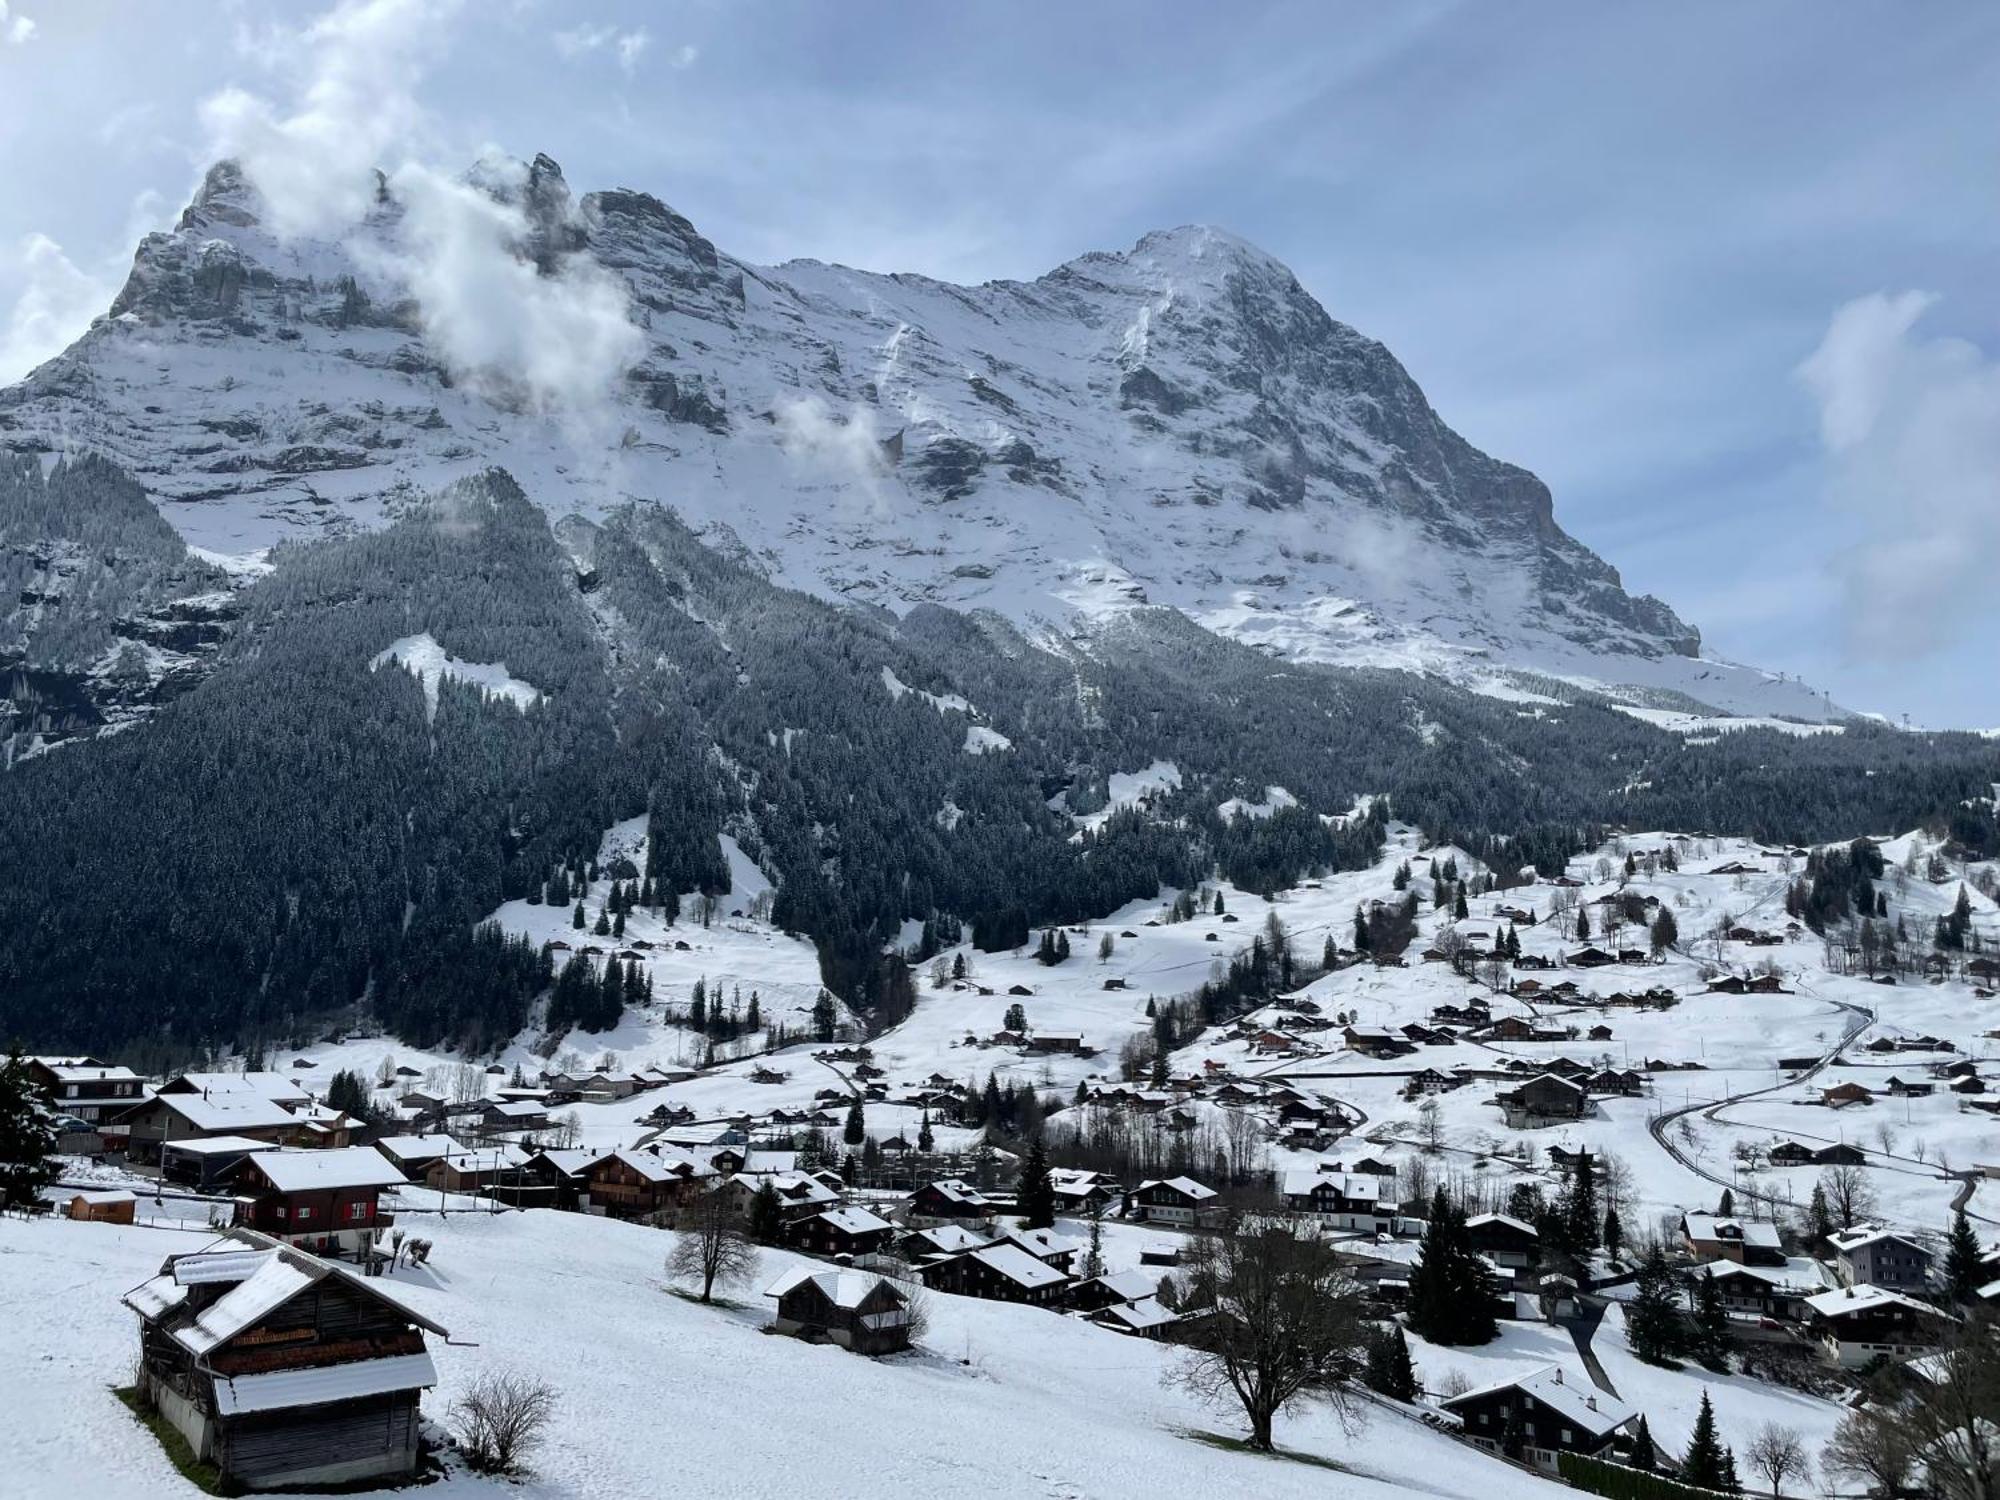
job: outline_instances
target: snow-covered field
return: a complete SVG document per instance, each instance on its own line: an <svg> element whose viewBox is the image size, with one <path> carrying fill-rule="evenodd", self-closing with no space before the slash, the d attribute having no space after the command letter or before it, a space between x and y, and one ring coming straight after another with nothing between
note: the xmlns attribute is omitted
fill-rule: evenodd
<svg viewBox="0 0 2000 1500"><path fill-rule="evenodd" d="M936 1295L932 1328L919 1351L878 1362L761 1333L769 1307L757 1294L798 1258L770 1250L739 1308L699 1307L665 1290L666 1231L535 1210L497 1216L405 1217L435 1242L428 1267L396 1273L388 1288L451 1330L451 1342L430 1341L442 1384L425 1401L434 1419L479 1371L510 1368L553 1383L561 1394L556 1420L525 1484L503 1484L460 1472L425 1495L597 1500L674 1493L798 1500L975 1495L1046 1497L1380 1496L1415 1491L1452 1500L1528 1500L1553 1490L1409 1420L1375 1409L1351 1432L1326 1410L1306 1409L1279 1422L1280 1447L1338 1464L1343 1471L1215 1448L1189 1433L1238 1434L1232 1416L1202 1408L1162 1379L1174 1352L1045 1311ZM172 1470L155 1441L110 1393L129 1381L137 1331L118 1295L153 1274L167 1254L199 1248L208 1236L141 1228L0 1220L0 1311L12 1357L0 1443L1 1488L22 1500L166 1500L199 1493Z"/></svg>

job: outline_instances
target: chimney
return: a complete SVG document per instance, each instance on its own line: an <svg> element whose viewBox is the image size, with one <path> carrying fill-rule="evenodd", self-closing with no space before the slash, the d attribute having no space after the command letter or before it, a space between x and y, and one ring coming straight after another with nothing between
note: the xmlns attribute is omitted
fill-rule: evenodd
<svg viewBox="0 0 2000 1500"><path fill-rule="evenodd" d="M1559 1385L1564 1384L1563 1370L1558 1366L1554 1372L1554 1382Z"/></svg>
<svg viewBox="0 0 2000 1500"><path fill-rule="evenodd" d="M1593 1412L1597 1411L1598 1407L1594 1395L1586 1397L1586 1405L1589 1410Z"/></svg>

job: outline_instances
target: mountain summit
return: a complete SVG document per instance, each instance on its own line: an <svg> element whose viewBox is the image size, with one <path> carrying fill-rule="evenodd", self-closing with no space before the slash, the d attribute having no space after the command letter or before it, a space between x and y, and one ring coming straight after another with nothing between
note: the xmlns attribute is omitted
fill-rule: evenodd
<svg viewBox="0 0 2000 1500"><path fill-rule="evenodd" d="M1542 695L1561 678L1646 706L1821 717L1821 702L1800 684L1700 657L1700 635L1657 599L1627 594L1615 569L1557 526L1549 491L1533 474L1484 454L1449 429L1389 350L1329 316L1283 264L1232 234L1202 226L1152 232L1125 253L1089 252L1035 280L966 286L800 261L769 268L732 260L656 197L621 189L573 196L555 161L484 160L461 181L386 175L366 220L319 240L276 235L256 187L233 163L217 164L173 231L146 237L111 311L69 350L0 396L0 444L20 454L98 449L135 476L186 541L226 558L254 554L288 537L378 527L404 496L498 463L542 503L594 517L632 497L665 501L701 536L788 586L901 612L922 601L994 611L1031 629L1084 636L1137 605L1170 606L1212 629L1296 660L1412 668L1508 695Z"/></svg>

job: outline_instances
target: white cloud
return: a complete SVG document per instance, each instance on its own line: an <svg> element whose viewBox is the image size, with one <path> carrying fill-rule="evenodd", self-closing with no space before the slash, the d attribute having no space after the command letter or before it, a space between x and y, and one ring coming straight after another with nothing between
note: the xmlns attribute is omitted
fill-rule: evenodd
<svg viewBox="0 0 2000 1500"><path fill-rule="evenodd" d="M552 40L560 56L572 60L608 49L614 54L621 68L630 75L651 43L650 34L642 27L622 32L613 25L594 27L582 26L555 33ZM676 56L675 66L685 66Z"/></svg>
<svg viewBox="0 0 2000 1500"><path fill-rule="evenodd" d="M1799 377L1819 402L1822 436L1828 457L1830 499L1858 526L1865 540L1838 556L1835 567L1845 587L1849 649L1858 658L1928 655L1952 643L1963 623L1963 603L1988 596L2000 567L2000 362L1963 338L1919 336L1914 326L1937 299L1928 293L1862 296L1838 309L1819 348L1797 368Z"/></svg>
<svg viewBox="0 0 2000 1500"><path fill-rule="evenodd" d="M700 50L693 44L684 44L675 50L671 57L671 66L678 70L684 70L693 66L700 56Z"/></svg>
<svg viewBox="0 0 2000 1500"><path fill-rule="evenodd" d="M427 119L416 100L415 88L440 46L461 0L344 0L298 33L279 33L259 44L260 54L303 75L298 107L287 113L241 88L229 88L203 102L202 113L218 154L235 156L266 199L272 228L286 235L335 233L362 218L375 198L375 170L393 153L411 153L427 133Z"/></svg>
<svg viewBox="0 0 2000 1500"><path fill-rule="evenodd" d="M4 326L0 326L0 384L11 383L68 346L109 303L117 287L77 266L56 241L41 233L30 233L10 252L0 251L0 286L12 281L20 286Z"/></svg>
<svg viewBox="0 0 2000 1500"><path fill-rule="evenodd" d="M9 0L0 0L0 44L17 46L24 45L35 37L38 25L26 15L12 15Z"/></svg>
<svg viewBox="0 0 2000 1500"><path fill-rule="evenodd" d="M786 455L796 464L824 478L856 487L877 513L885 507L881 484L888 467L872 410L859 404L844 414L836 414L821 397L813 395L779 398L773 406L778 440Z"/></svg>
<svg viewBox="0 0 2000 1500"><path fill-rule="evenodd" d="M390 175L390 193L406 207L399 248L377 253L383 268L408 285L416 298L427 341L458 377L497 401L547 412L578 412L600 401L644 352L644 338L630 320L626 283L585 255L570 256L554 274L544 274L517 253L530 228L519 206L422 165L410 162Z"/></svg>

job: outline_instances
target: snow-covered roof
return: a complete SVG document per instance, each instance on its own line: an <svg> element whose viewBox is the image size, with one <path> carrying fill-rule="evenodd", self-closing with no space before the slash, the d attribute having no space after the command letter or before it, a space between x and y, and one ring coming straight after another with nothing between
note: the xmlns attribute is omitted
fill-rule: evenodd
<svg viewBox="0 0 2000 1500"><path fill-rule="evenodd" d="M217 1376L214 1387L218 1412L225 1416L261 1411L300 1407L435 1386L439 1378L428 1352L230 1378Z"/></svg>
<svg viewBox="0 0 2000 1500"><path fill-rule="evenodd" d="M945 1253L956 1253L980 1247L993 1242L990 1236L980 1235L957 1225L948 1224L915 1232L913 1237L921 1240L937 1251Z"/></svg>
<svg viewBox="0 0 2000 1500"><path fill-rule="evenodd" d="M1527 1394L1583 1429L1598 1437L1611 1432L1636 1416L1636 1410L1617 1397L1566 1375L1561 1366L1551 1365L1525 1375L1505 1378L1445 1400L1442 1404L1447 1410L1503 1390L1514 1389Z"/></svg>
<svg viewBox="0 0 2000 1500"><path fill-rule="evenodd" d="M248 1158L280 1192L398 1186L409 1182L398 1166L368 1146L296 1151L259 1151Z"/></svg>
<svg viewBox="0 0 2000 1500"><path fill-rule="evenodd" d="M1281 1191L1287 1196L1306 1196L1322 1185L1330 1185L1344 1198L1357 1201L1374 1202L1380 1198L1380 1179L1370 1174L1328 1173L1306 1168L1286 1170Z"/></svg>
<svg viewBox="0 0 2000 1500"><path fill-rule="evenodd" d="M1911 1236L1886 1227L1874 1225L1861 1225L1848 1230L1834 1232L1828 1236L1828 1241L1839 1253L1846 1254L1870 1245L1894 1240L1928 1255L1929 1251Z"/></svg>
<svg viewBox="0 0 2000 1500"><path fill-rule="evenodd" d="M1156 1296L1113 1304L1094 1315L1098 1319L1119 1324L1137 1331L1146 1331L1178 1320L1179 1315L1158 1301Z"/></svg>
<svg viewBox="0 0 2000 1500"><path fill-rule="evenodd" d="M1079 1285L1099 1285L1115 1297L1125 1301L1137 1301L1156 1296L1159 1282L1142 1271L1128 1270L1089 1278Z"/></svg>
<svg viewBox="0 0 2000 1500"><path fill-rule="evenodd" d="M1888 1288L1870 1284L1832 1290L1804 1298L1804 1305L1819 1316L1836 1317L1900 1306L1938 1317L1949 1317L1936 1308Z"/></svg>
<svg viewBox="0 0 2000 1500"><path fill-rule="evenodd" d="M1163 1186L1171 1188L1194 1200L1206 1200L1217 1196L1216 1191L1186 1176L1180 1176L1172 1179L1154 1179L1141 1183L1136 1191L1142 1193L1155 1186Z"/></svg>
<svg viewBox="0 0 2000 1500"><path fill-rule="evenodd" d="M205 1354L251 1326L312 1284L317 1278L293 1262L273 1253L251 1274L199 1314L189 1326L171 1331L175 1340L193 1354Z"/></svg>
<svg viewBox="0 0 2000 1500"><path fill-rule="evenodd" d="M196 1093L158 1094L152 1101L178 1114L197 1130L210 1132L265 1128L293 1123L294 1117L283 1105L254 1090L240 1089L206 1094Z"/></svg>
<svg viewBox="0 0 2000 1500"><path fill-rule="evenodd" d="M848 1205L824 1211L814 1217L832 1224L850 1234L861 1234L879 1232L893 1228L890 1222L859 1206Z"/></svg>
<svg viewBox="0 0 2000 1500"><path fill-rule="evenodd" d="M392 1136L378 1139L374 1144L376 1150L399 1163L417 1159L436 1158L464 1149L456 1139L447 1134L435 1133Z"/></svg>
<svg viewBox="0 0 2000 1500"><path fill-rule="evenodd" d="M139 1076L127 1067L121 1066L93 1064L84 1059L70 1058L34 1058L29 1060L41 1063L59 1083L71 1083L114 1081L139 1082Z"/></svg>
<svg viewBox="0 0 2000 1500"><path fill-rule="evenodd" d="M1538 1238L1539 1232L1535 1226L1516 1217L1503 1213L1494 1212L1475 1215L1467 1220L1467 1228L1474 1228L1489 1224L1497 1224Z"/></svg>
<svg viewBox="0 0 2000 1500"><path fill-rule="evenodd" d="M81 1190L70 1193L69 1198L72 1202L79 1200L95 1206L109 1205L136 1201L135 1195L127 1190Z"/></svg>
<svg viewBox="0 0 2000 1500"><path fill-rule="evenodd" d="M1041 1258L1064 1254L1074 1254L1080 1247L1079 1243L1048 1228L1026 1229L1015 1228L1006 1232L1003 1238L1006 1242L1016 1245Z"/></svg>
<svg viewBox="0 0 2000 1500"><path fill-rule="evenodd" d="M853 1311L879 1285L884 1284L884 1278L855 1271L822 1269L809 1265L795 1266L765 1290L764 1296L782 1297L807 1281L815 1283L835 1307ZM889 1283L891 1289L901 1299L902 1293Z"/></svg>
<svg viewBox="0 0 2000 1500"><path fill-rule="evenodd" d="M161 1093L177 1097L188 1094L214 1096L225 1094L251 1094L277 1102L304 1104L309 1098L307 1092L289 1079L267 1070L243 1073L194 1072L181 1074L163 1086Z"/></svg>
<svg viewBox="0 0 2000 1500"><path fill-rule="evenodd" d="M1776 1250L1782 1248L1779 1232L1776 1225L1757 1221L1747 1221L1705 1213L1685 1213L1683 1217L1688 1237L1697 1241L1741 1243L1752 1248Z"/></svg>
<svg viewBox="0 0 2000 1500"><path fill-rule="evenodd" d="M1037 1288L1065 1280L1064 1274L1016 1246L1002 1243L967 1252L971 1257L1004 1277L1030 1289Z"/></svg>
<svg viewBox="0 0 2000 1500"><path fill-rule="evenodd" d="M505 1119L525 1119L542 1117L547 1113L546 1105L531 1101L522 1100L487 1104L483 1113Z"/></svg>

